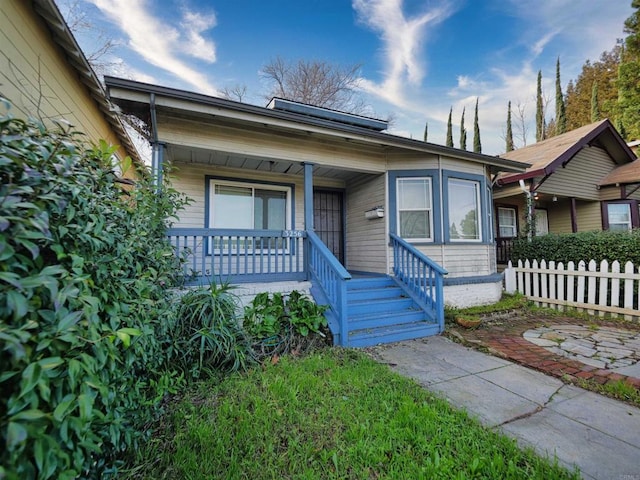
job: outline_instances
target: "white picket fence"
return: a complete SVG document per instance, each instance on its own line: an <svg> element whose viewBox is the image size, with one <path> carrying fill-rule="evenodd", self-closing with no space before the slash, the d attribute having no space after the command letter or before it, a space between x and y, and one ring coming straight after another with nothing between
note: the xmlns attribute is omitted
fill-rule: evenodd
<svg viewBox="0 0 640 480"><path fill-rule="evenodd" d="M625 263L622 273L620 263L616 260L610 265L605 259L598 265L593 259L587 264L583 261L579 262L576 269L574 262L568 262L565 268L562 262L526 261L519 260L515 268L510 260L504 272L505 278L505 289L507 293L520 292L541 306L559 309L570 307L593 314L597 312L601 317L606 313L624 315L627 320L640 319L640 271L630 262Z"/></svg>

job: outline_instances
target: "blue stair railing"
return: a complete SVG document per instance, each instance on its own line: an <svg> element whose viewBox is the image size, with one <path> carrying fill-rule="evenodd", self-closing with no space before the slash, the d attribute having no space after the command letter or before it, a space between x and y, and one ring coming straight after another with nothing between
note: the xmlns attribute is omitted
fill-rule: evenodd
<svg viewBox="0 0 640 480"><path fill-rule="evenodd" d="M440 332L444 331L444 315L443 278L448 272L443 268L413 246L395 234L390 233L394 262L393 270L395 277L409 289L426 308L429 314L437 321Z"/></svg>
<svg viewBox="0 0 640 480"><path fill-rule="evenodd" d="M350 280L351 276L349 273L322 241L313 231L307 231L308 253L308 268L311 276L311 280L316 282L320 287L326 296L330 306L338 321L340 337L340 345L345 346L348 342L347 290L347 286L346 281Z"/></svg>

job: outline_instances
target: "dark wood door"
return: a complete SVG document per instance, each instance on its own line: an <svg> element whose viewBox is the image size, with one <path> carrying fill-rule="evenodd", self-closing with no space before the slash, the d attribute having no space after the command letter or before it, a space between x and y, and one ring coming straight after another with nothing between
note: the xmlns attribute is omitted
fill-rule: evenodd
<svg viewBox="0 0 640 480"><path fill-rule="evenodd" d="M344 265L344 196L342 191L326 190L314 190L314 231L320 238L340 262Z"/></svg>

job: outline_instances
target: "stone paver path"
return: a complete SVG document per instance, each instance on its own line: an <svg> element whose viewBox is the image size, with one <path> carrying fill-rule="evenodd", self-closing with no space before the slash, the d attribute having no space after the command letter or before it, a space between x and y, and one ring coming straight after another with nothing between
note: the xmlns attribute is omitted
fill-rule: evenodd
<svg viewBox="0 0 640 480"><path fill-rule="evenodd" d="M503 321L495 320L484 323L477 329L466 329L453 326L448 328L447 334L468 344L486 348L491 353L554 376L571 380L583 379L602 384L618 381L622 381L640 390L640 326L631 324L624 325L611 321L599 321L597 326L590 325L583 320L575 318L547 318L520 316L516 315Z"/></svg>
<svg viewBox="0 0 640 480"><path fill-rule="evenodd" d="M570 324L560 324L547 327L540 327L528 330L523 333L523 337L530 342L544 348L550 352L563 356L600 369L606 369L636 377L640 377L640 333L607 326L598 327Z"/></svg>

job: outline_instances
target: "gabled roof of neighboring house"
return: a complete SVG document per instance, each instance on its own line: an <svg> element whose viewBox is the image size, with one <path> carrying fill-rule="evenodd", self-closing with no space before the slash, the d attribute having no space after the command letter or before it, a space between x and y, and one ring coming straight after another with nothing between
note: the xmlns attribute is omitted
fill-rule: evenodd
<svg viewBox="0 0 640 480"><path fill-rule="evenodd" d="M292 131L313 132L343 140L402 149L409 151L437 154L489 165L495 171L523 172L527 165L516 160L485 155L398 136L351 123L338 121L331 118L292 111L262 107L206 95L162 86L158 86L130 80L105 76L105 83L111 99L126 111L137 116L148 124L153 133L155 129L150 109L155 108L164 98L175 109L178 102L184 115L193 115L202 121L203 107L215 112L209 118L218 117L245 123L282 128Z"/></svg>
<svg viewBox="0 0 640 480"><path fill-rule="evenodd" d="M617 167L599 182L599 186L622 185L640 183L640 159L637 159L630 163Z"/></svg>
<svg viewBox="0 0 640 480"><path fill-rule="evenodd" d="M87 88L100 111L104 116L124 148L132 159L137 169L145 167L135 146L127 133L121 120L107 99L106 92L70 30L60 11L53 0L33 0L34 10L44 21L51 34L53 40L62 50L69 64L77 73L80 81Z"/></svg>
<svg viewBox="0 0 640 480"><path fill-rule="evenodd" d="M635 160L636 156L624 141L609 120L605 119L601 121L580 127L571 131L501 155L502 158L524 162L530 165L524 173L516 174L501 174L497 180L498 184L507 184L530 178L552 175L557 168L561 167L571 161L578 152L588 146L598 146L606 150L611 157L617 164L624 165Z"/></svg>

